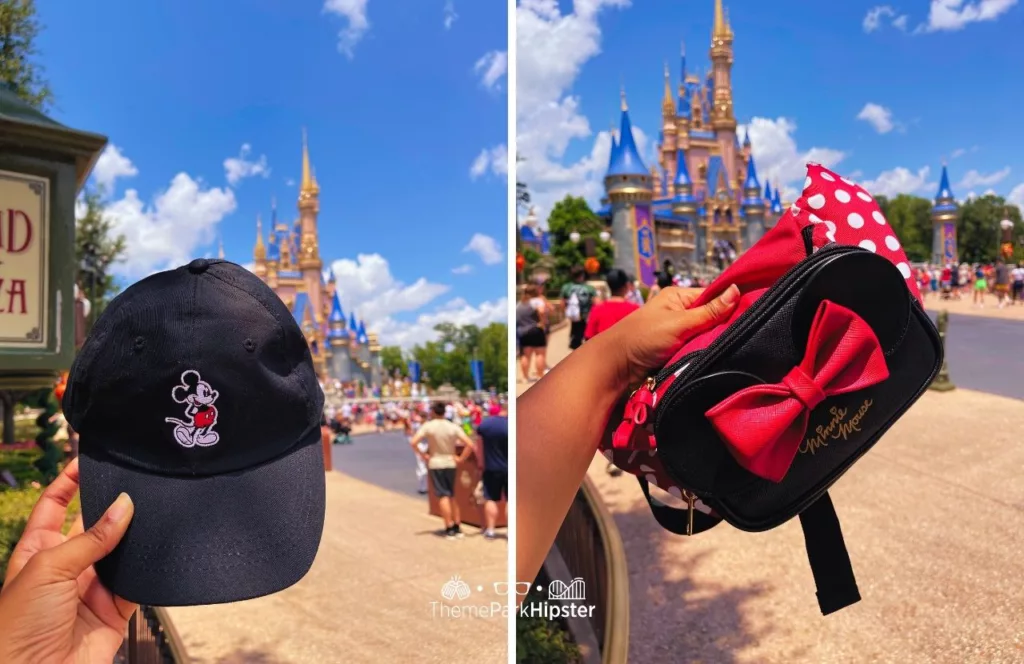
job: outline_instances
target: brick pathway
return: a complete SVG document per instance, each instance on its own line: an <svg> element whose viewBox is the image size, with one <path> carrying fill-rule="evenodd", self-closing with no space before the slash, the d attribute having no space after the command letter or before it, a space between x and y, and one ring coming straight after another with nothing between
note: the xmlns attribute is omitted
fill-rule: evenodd
<svg viewBox="0 0 1024 664"><path fill-rule="evenodd" d="M1024 591L1024 484L1019 477L1024 464L1024 402L961 389L947 394L929 393L832 490L864 600L825 619L818 612L799 523L795 520L767 533L742 533L724 524L693 539L668 534L655 523L632 476L608 477L603 458L596 456L590 472L612 512L624 541L630 575L630 662L703 662L709 664L777 662L840 663L881 662L1024 663ZM552 335L551 356L564 357L565 333Z"/></svg>
<svg viewBox="0 0 1024 664"><path fill-rule="evenodd" d="M234 604L168 609L193 662L207 664L279 664L397 662L452 664L506 664L508 618L499 614L495 617L451 616L450 606L470 607L494 601L505 603L494 592L493 582L507 580L507 541L485 541L473 527L461 541L448 541L433 534L441 523L426 513L425 500L393 493L336 472L328 474L326 527L318 555L310 573L296 585L274 595ZM464 601L444 601L440 589L456 574L472 587L472 595Z"/></svg>

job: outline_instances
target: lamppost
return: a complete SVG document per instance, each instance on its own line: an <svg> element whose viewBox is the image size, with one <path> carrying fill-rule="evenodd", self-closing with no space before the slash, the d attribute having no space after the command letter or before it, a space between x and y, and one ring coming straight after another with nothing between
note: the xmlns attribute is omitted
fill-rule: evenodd
<svg viewBox="0 0 1024 664"><path fill-rule="evenodd" d="M578 245L582 242L583 250L585 258L596 258L596 240L592 237L582 238L581 234L576 231L572 231L569 235L570 241ZM604 230L598 234L598 238L605 243L610 242L611 236L608 231Z"/></svg>

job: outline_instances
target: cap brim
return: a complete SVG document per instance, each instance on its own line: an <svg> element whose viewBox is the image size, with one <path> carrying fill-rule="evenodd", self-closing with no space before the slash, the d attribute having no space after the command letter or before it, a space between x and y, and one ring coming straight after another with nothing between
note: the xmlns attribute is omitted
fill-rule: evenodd
<svg viewBox="0 0 1024 664"><path fill-rule="evenodd" d="M321 541L325 510L325 474L320 430L315 431L286 455L247 470L209 477L162 476L80 453L80 489L83 519L87 528L96 522L122 491L132 498L135 508L131 524L116 550L95 565L100 581L115 594L132 602L156 606L183 606L241 601L277 592L297 583L310 569Z"/></svg>

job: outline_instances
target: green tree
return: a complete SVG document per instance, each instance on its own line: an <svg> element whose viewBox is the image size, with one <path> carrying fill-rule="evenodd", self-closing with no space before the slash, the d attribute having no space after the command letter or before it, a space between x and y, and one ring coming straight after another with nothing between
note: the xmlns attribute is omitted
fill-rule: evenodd
<svg viewBox="0 0 1024 664"><path fill-rule="evenodd" d="M959 220L957 226L957 237L961 261L986 263L994 261L998 257L1002 235L1000 220L1009 219L1014 222L1013 236L1015 245L1020 248L1024 233L1020 209L1015 205L1008 205L1003 197L992 195L988 195L968 200L961 205Z"/></svg>
<svg viewBox="0 0 1024 664"><path fill-rule="evenodd" d="M930 200L917 196L901 194L890 200L880 196L875 199L911 261L930 261L932 252L932 234L931 209L933 204Z"/></svg>
<svg viewBox="0 0 1024 664"><path fill-rule="evenodd" d="M494 386L500 393L508 390L507 373L507 326L503 323L493 323L482 329L474 325L458 326L451 323L444 323L434 327L438 334L438 339L414 347L411 351L412 357L419 361L427 384L434 388L447 383L464 392L475 389L469 364L472 359L481 359L484 364L484 390Z"/></svg>
<svg viewBox="0 0 1024 664"><path fill-rule="evenodd" d="M91 304L90 323L96 319L119 289L111 270L112 266L123 258L125 247L125 236L114 234L113 221L105 213L102 190L98 188L87 188L83 193L84 215L76 221L76 256L79 268L77 278L77 282L83 290L84 296L89 299Z"/></svg>
<svg viewBox="0 0 1024 664"><path fill-rule="evenodd" d="M389 377L394 377L397 370L398 375L405 377L408 373L407 362L402 349L398 346L384 346L380 352L380 359L385 375Z"/></svg>
<svg viewBox="0 0 1024 664"><path fill-rule="evenodd" d="M53 94L43 74L43 68L34 60L38 53L35 46L35 41L39 34L41 26L36 16L35 0L0 0L0 84L5 84L13 90L17 96L39 111L46 111L53 101Z"/></svg>
<svg viewBox="0 0 1024 664"><path fill-rule="evenodd" d="M560 288L569 278L569 272L575 265L582 265L587 257L585 251L588 240L593 242L595 257L600 263L602 273L611 268L613 261L613 250L611 244L600 240L599 234L606 229L605 223L592 212L584 198L567 196L555 205L548 217L548 227L551 234L551 254L554 259L554 269L549 284L555 289ZM580 233L580 242L573 242L570 237L573 232Z"/></svg>

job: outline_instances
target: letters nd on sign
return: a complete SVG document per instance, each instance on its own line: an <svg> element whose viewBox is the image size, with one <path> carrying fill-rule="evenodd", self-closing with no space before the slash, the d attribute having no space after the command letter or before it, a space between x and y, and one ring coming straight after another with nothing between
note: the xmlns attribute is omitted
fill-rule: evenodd
<svg viewBox="0 0 1024 664"><path fill-rule="evenodd" d="M49 256L48 249L49 209L49 180L39 177L0 170L0 349L22 349L45 348L47 344L47 320L50 302L47 281Z"/></svg>

